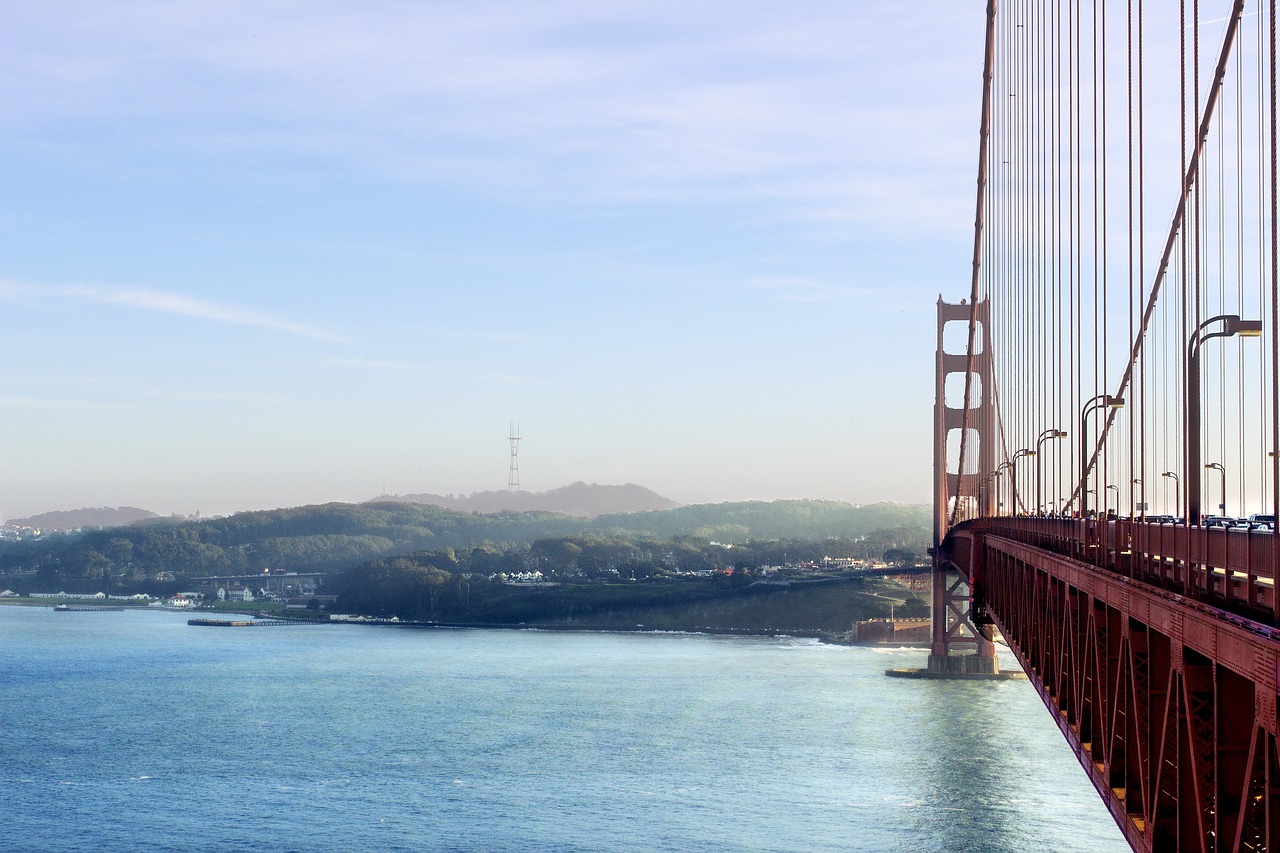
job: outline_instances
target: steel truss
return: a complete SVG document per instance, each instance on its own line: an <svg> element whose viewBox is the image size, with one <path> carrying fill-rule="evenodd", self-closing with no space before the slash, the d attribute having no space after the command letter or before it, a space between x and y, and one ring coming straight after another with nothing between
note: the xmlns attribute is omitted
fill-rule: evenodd
<svg viewBox="0 0 1280 853"><path fill-rule="evenodd" d="M1132 847L1144 851L1264 851L1280 843L1280 754L1277 750L1277 687L1280 682L1280 641L1269 627L1233 616L1168 590L991 532L981 521L953 529L942 554L968 577L973 587L975 620L994 624L1007 640Z"/></svg>

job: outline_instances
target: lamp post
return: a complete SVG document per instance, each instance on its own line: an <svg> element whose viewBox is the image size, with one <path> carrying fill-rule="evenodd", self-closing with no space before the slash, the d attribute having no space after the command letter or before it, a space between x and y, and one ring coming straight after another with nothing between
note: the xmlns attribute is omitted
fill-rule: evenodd
<svg viewBox="0 0 1280 853"><path fill-rule="evenodd" d="M1108 490L1114 490L1116 495L1116 509L1118 512L1120 501L1120 491L1117 485L1113 484L1107 484L1105 488ZM1104 510L1108 509L1108 507L1104 506Z"/></svg>
<svg viewBox="0 0 1280 853"><path fill-rule="evenodd" d="M1013 491L1013 500L1015 515L1019 505L1018 481L1016 463L1019 458L1036 456L1036 450L1027 448L1023 448L1015 452L1010 463L1012 491Z"/></svg>
<svg viewBox="0 0 1280 853"><path fill-rule="evenodd" d="M1235 336L1258 337L1262 332L1262 322L1258 320L1243 320L1237 315L1224 315L1208 318L1198 326L1189 339L1186 358L1186 410L1187 414L1186 433L1188 487L1187 492L1188 499L1186 521L1188 526L1200 524L1201 472L1203 467L1201 463L1200 382L1200 349L1205 342L1214 338ZM1207 328L1216 323L1221 323L1222 327L1216 331L1205 333Z"/></svg>
<svg viewBox="0 0 1280 853"><path fill-rule="evenodd" d="M1143 482L1141 478L1133 478L1132 481L1133 485L1138 486L1140 490L1139 493L1139 498L1145 498L1144 490L1141 489ZM1145 513L1146 509L1145 504L1145 500L1140 500L1136 502L1141 505L1141 508L1137 510L1139 518L1145 518ZM1134 514L1134 507L1131 505L1131 519Z"/></svg>
<svg viewBox="0 0 1280 853"><path fill-rule="evenodd" d="M985 485L989 498L990 505L994 506L994 514L998 515L1001 504L999 490L999 478L1002 472L1002 467L997 467L988 473L985 481Z"/></svg>
<svg viewBox="0 0 1280 853"><path fill-rule="evenodd" d="M1003 507L1003 501L1000 500L1000 491L999 478L1006 469L1010 467L1010 463L1007 461L1000 463L992 473L992 475L995 491L997 516L1001 507Z"/></svg>
<svg viewBox="0 0 1280 853"><path fill-rule="evenodd" d="M1180 483L1178 475L1174 472L1170 471L1166 471L1161 474L1162 477L1171 478L1175 485L1175 515L1181 513L1180 492Z"/></svg>
<svg viewBox="0 0 1280 853"><path fill-rule="evenodd" d="M1086 517L1088 509L1087 491L1087 477L1089 468L1088 451L1086 439L1087 421L1089 413L1103 407L1109 407L1115 409L1123 408L1125 404L1124 398L1103 394L1095 397L1086 403L1082 410L1081 417L1080 442L1080 479L1079 490L1081 501L1081 518Z"/></svg>
<svg viewBox="0 0 1280 853"><path fill-rule="evenodd" d="M1226 474L1224 464L1215 462L1204 464L1205 470L1218 470L1221 474L1221 489L1220 493L1221 499L1219 505L1219 516L1225 516Z"/></svg>
<svg viewBox="0 0 1280 853"><path fill-rule="evenodd" d="M1042 491L1042 466L1041 461L1042 457L1039 454L1039 450L1044 441L1051 439L1063 438L1067 436L1066 432L1055 428L1043 431L1037 440L1035 449L1037 454L1036 471L1036 506L1037 512L1043 512Z"/></svg>

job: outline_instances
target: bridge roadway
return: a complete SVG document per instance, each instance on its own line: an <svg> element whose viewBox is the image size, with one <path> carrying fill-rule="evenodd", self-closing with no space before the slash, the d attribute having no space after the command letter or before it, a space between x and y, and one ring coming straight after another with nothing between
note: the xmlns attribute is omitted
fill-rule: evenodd
<svg viewBox="0 0 1280 853"><path fill-rule="evenodd" d="M969 581L974 624L995 626L1003 634L1133 848L1154 851L1273 851L1280 842L1280 755L1277 751L1277 692L1280 687L1280 622L1276 592L1276 536L1269 532L1178 527L1127 521L995 517L959 523L949 531L937 554L942 567L958 569Z"/></svg>

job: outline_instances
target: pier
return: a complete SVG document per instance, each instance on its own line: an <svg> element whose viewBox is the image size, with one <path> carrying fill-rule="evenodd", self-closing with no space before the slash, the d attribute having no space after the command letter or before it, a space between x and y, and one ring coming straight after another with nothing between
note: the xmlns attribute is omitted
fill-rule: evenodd
<svg viewBox="0 0 1280 853"><path fill-rule="evenodd" d="M312 621L269 619L236 620L195 618L188 620L188 626L213 627L259 627L292 626L328 624L324 622Z"/></svg>

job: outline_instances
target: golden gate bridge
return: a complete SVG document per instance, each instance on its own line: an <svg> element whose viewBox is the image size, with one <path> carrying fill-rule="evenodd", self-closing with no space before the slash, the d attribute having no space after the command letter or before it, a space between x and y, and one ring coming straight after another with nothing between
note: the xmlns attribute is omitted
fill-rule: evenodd
<svg viewBox="0 0 1280 853"><path fill-rule="evenodd" d="M1134 850L1260 851L1280 848L1280 762L1277 693L1280 688L1280 559L1275 522L1280 509L1280 224L1277 212L1277 4L1195 0L988 0L971 286L967 300L938 303L933 633L927 675L980 678L996 673L995 639L1007 641Z"/></svg>

